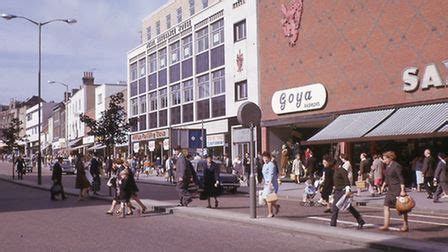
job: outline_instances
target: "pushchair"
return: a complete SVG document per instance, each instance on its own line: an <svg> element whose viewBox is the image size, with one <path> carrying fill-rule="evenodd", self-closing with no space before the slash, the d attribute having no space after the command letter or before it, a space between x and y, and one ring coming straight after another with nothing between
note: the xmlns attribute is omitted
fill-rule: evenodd
<svg viewBox="0 0 448 252"><path fill-rule="evenodd" d="M316 191L317 191L315 187L312 183L310 179L305 182L305 186L304 193L303 193L301 205L307 207L311 207L315 205L314 197L316 196Z"/></svg>

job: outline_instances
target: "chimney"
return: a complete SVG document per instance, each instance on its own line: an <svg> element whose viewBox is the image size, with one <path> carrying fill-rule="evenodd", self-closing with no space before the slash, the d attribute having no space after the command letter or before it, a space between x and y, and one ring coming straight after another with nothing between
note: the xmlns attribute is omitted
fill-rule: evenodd
<svg viewBox="0 0 448 252"><path fill-rule="evenodd" d="M82 78L83 84L84 85L92 85L94 84L94 80L93 73L91 72L84 72L84 77Z"/></svg>

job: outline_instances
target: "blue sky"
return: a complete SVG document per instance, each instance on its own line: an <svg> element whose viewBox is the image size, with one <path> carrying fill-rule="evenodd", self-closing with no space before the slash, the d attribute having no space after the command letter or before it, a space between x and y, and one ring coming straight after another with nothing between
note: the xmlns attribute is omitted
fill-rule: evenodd
<svg viewBox="0 0 448 252"><path fill-rule="evenodd" d="M58 18L72 18L77 19L78 23L70 25L62 22L55 22L42 27L42 97L46 100L62 101L65 90L64 86L47 84L49 79L68 84L72 89L80 86L84 71L93 71L96 83L116 83L121 80L126 80L126 52L140 44L141 20L153 11L168 1L166 0L34 0L1 0L0 7L0 13L8 13L27 17L39 22L43 22ZM8 104L10 98L23 100L37 94L38 45L38 27L22 19L14 19L10 20L0 19L0 104Z"/></svg>

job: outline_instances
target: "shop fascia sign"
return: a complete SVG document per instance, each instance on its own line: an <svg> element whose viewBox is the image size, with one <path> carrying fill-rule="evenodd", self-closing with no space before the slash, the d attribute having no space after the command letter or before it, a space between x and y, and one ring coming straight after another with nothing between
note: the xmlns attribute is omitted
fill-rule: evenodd
<svg viewBox="0 0 448 252"><path fill-rule="evenodd" d="M209 148L210 147L224 146L225 139L224 134L219 134L217 135L210 135L206 137L206 144Z"/></svg>
<svg viewBox="0 0 448 252"><path fill-rule="evenodd" d="M273 94L271 103L273 111L277 114L283 114L297 112L301 112L320 109L326 104L327 98L327 93L325 87L320 83L315 83L317 84L312 84L295 88L283 90L278 91Z"/></svg>
<svg viewBox="0 0 448 252"><path fill-rule="evenodd" d="M190 28L191 26L191 20L188 20L183 23L163 33L159 36L152 40L148 42L146 48L149 49L157 45L158 44L163 42L174 36L175 36Z"/></svg>
<svg viewBox="0 0 448 252"><path fill-rule="evenodd" d="M137 134L132 135L131 138L132 142L143 141L152 140L162 138L167 138L169 134L168 133L168 129L164 130L149 132Z"/></svg>
<svg viewBox="0 0 448 252"><path fill-rule="evenodd" d="M423 76L421 80L421 90L427 90L433 88L439 88L448 86L448 75L446 78L445 83L443 82L440 74L437 68L436 64L432 63L425 66ZM420 80L419 75L418 77L419 70L416 66L404 69L402 76L402 81L404 82L403 87L403 91L408 92L414 92L419 88ZM448 71L448 59L441 62Z"/></svg>

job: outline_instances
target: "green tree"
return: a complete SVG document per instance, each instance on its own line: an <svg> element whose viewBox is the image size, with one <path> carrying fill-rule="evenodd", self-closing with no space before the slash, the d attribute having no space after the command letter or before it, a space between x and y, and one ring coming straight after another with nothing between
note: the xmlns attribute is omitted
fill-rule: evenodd
<svg viewBox="0 0 448 252"><path fill-rule="evenodd" d="M17 118L13 118L10 122L7 128L2 129L3 133L3 139L2 139L6 145L5 149L6 153L12 154L13 160L12 177L14 180L14 174L15 156L15 152L14 150L18 147L18 143L16 142L23 140L20 136L20 131L23 129L22 124L24 123Z"/></svg>
<svg viewBox="0 0 448 252"><path fill-rule="evenodd" d="M130 127L127 121L127 115L124 108L123 104L124 100L123 93L120 92L115 95L112 95L107 109L101 113L100 119L96 120L86 115L82 114L81 113L80 118L81 122L85 123L90 130L87 134L95 137L97 142L104 145L106 148L106 158L109 158L112 148L117 144L121 144L127 142L128 132Z"/></svg>

